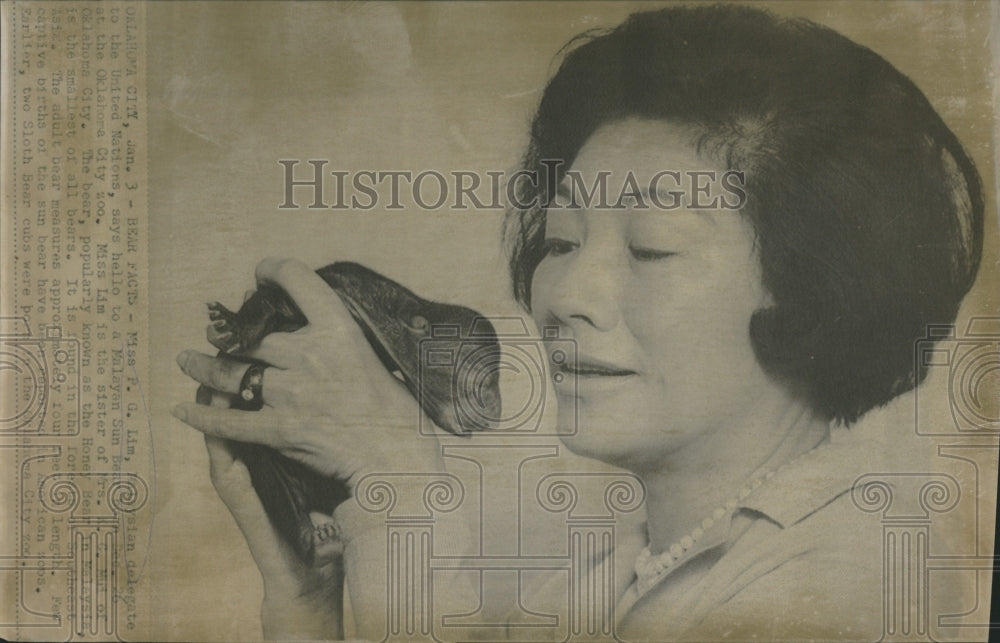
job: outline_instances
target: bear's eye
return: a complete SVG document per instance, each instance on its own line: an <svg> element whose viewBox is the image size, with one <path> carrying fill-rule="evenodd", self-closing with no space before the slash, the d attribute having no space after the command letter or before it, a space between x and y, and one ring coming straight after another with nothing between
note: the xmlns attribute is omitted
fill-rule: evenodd
<svg viewBox="0 0 1000 643"><path fill-rule="evenodd" d="M410 326L415 330L425 333L428 331L429 325L428 321L424 317L419 315L415 315L415 316L411 318Z"/></svg>

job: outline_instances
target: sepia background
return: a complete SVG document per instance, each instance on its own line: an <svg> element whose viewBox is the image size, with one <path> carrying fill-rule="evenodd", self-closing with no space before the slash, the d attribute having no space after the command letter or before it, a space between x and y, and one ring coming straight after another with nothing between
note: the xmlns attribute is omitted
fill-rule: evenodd
<svg viewBox="0 0 1000 643"><path fill-rule="evenodd" d="M144 627L150 637L163 640L250 640L260 638L261 581L236 526L212 489L202 436L169 416L172 405L193 398L195 386L176 369L173 357L186 347L212 352L204 337L205 302L217 299L234 308L253 284L253 266L265 256L293 256L317 267L336 260L360 260L428 298L468 305L490 315L519 314L510 294L500 243L501 212L279 210L284 188L278 159L329 159L328 169L491 171L511 169L520 158L534 104L558 60L555 53L571 36L591 28L614 26L634 10L653 8L655 3L485 3L156 2L146 5L149 124L151 447L155 470L155 512L142 584L148 593ZM994 100L990 80L992 14L988 2L760 2L783 15L804 16L824 24L877 51L920 86L975 159L988 189L987 244L980 279L961 315L1000 313L994 156ZM945 466L933 458L937 444L932 438L915 439L912 393L873 413L852 430L879 436L917 471ZM947 535L954 550L968 549L971 539L991 552L993 517L964 504ZM950 423L946 377L933 376L921 394L935 402L928 422ZM977 479L967 469L955 472L966 486L995 494L996 462Z"/></svg>

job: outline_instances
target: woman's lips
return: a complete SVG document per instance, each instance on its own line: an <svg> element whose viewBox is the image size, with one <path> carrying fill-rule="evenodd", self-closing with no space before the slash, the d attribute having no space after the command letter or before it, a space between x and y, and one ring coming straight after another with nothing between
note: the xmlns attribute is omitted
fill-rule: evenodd
<svg viewBox="0 0 1000 643"><path fill-rule="evenodd" d="M637 371L602 360L589 357L582 357L572 363L566 362L554 365L552 378L556 391L561 394L574 396L610 392L627 382L631 381L631 377L638 375Z"/></svg>
<svg viewBox="0 0 1000 643"><path fill-rule="evenodd" d="M620 377L624 376L635 375L635 371L623 368L596 360L588 359L586 360L577 360L576 363L566 363L559 365L559 370L582 377Z"/></svg>

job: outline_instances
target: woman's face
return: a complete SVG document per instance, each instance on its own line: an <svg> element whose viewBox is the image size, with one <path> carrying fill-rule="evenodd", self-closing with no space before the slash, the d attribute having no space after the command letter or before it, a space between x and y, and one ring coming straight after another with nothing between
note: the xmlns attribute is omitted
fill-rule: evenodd
<svg viewBox="0 0 1000 643"><path fill-rule="evenodd" d="M669 209L628 207L628 199L622 208L601 209L592 205L548 209L545 235L548 252L533 275L531 310L538 326L559 325L562 336L576 340L577 363L551 369L559 404L559 428L565 443L575 452L634 470L664 465L665 459L690 445L718 439L739 430L740 421L765 390L773 386L756 362L748 332L751 315L770 301L762 283L750 224L737 209ZM717 171L720 177L723 169L697 155L689 132L662 121L632 119L605 124L584 144L571 168L589 188L598 181L599 173L607 172L608 201L614 204L630 172L643 193L658 172ZM660 192L684 190L683 203L692 199L693 181L661 180ZM675 197L661 193L659 203L670 204ZM717 184L711 185L711 195L725 194ZM560 203L569 201L568 190L563 189ZM703 194L697 199L703 203L713 200ZM700 177L699 186L713 183Z"/></svg>

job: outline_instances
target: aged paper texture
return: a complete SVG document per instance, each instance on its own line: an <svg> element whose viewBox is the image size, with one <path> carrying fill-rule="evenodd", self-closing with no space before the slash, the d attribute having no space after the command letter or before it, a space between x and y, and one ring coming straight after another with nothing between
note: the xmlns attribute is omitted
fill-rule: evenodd
<svg viewBox="0 0 1000 643"><path fill-rule="evenodd" d="M468 640L984 640L989 632L1000 421L1000 251L997 211L995 81L1000 10L990 2L772 2L724 4L700 21L719 37L673 43L680 67L653 53L689 18L639 19L632 37L617 40L611 31L633 14L686 5L642 2L5 2L2 6L2 215L0 231L0 637L11 640L233 641L273 639ZM532 314L514 298L504 219L526 193L515 179L533 151L555 149L583 184L611 170L611 202L556 209L554 192L530 275ZM779 375L758 365L766 352L747 330L757 304L820 309L796 338L874 318L853 335L819 334L808 366ZM310 324L252 354L267 364L260 376L216 353L252 353L235 316L247 292L270 280L288 288ZM835 215L800 232L750 219L760 167L787 169L794 197L821 209L822 189L882 213L872 219ZM788 35L787 57L768 59L784 46L745 8L818 23L873 51L916 85L943 125L888 71L861 78L839 70L876 64L835 37ZM273 457L202 435L267 443L354 494L335 513L326 485L285 486L291 473L251 480ZM773 268L774 243L803 258L802 275L824 274L827 298L798 297L793 270ZM657 173L674 181L690 220L712 219L689 228L649 179ZM730 112L715 112L721 101L691 90L727 74L733 68ZM813 386L823 362L849 355L857 375ZM545 89L564 61L581 50L581 73ZM793 123L809 123L809 154L792 157ZM851 146L839 144L845 121L872 132ZM767 69L801 73L813 56L817 73L786 84ZM193 412L197 380L223 392ZM313 269L339 263L318 299ZM862 98L836 105L834 87ZM636 185L614 183L620 171L635 172ZM642 198L654 201L652 216L635 211ZM552 108L532 123L544 95ZM609 71L620 54L630 73ZM761 152L744 168L739 151ZM873 392L877 372L890 393Z"/></svg>

